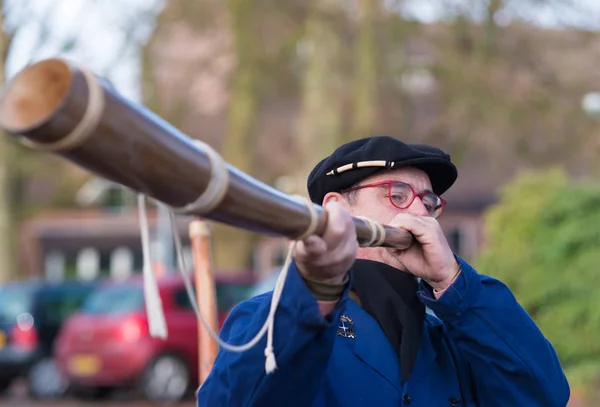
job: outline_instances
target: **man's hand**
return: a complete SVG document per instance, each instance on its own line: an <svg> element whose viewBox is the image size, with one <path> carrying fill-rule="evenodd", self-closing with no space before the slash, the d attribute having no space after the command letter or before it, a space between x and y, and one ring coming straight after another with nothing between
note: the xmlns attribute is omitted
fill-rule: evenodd
<svg viewBox="0 0 600 407"><path fill-rule="evenodd" d="M298 243L293 255L297 266L302 275L311 279L325 283L338 284L342 282L355 260L358 246L355 227L351 215L342 205L332 202L323 207L327 212L328 220L324 235L321 237L313 235Z"/></svg>
<svg viewBox="0 0 600 407"><path fill-rule="evenodd" d="M411 274L421 278L434 288L438 290L444 290L449 286L459 271L459 265L451 250L440 226L436 219L424 216L417 216L405 213L400 213L393 218L389 225L407 230L412 233L418 243L405 250L396 250L394 253Z"/></svg>

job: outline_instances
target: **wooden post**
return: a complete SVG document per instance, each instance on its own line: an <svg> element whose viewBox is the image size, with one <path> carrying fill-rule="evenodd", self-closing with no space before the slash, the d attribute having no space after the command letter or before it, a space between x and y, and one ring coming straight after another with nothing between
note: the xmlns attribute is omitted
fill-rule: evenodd
<svg viewBox="0 0 600 407"><path fill-rule="evenodd" d="M189 233L193 255L196 296L197 303L201 314L204 319L208 324L213 332L218 333L218 324L215 280L211 269L210 232L205 222L197 217L189 224ZM199 385L201 386L208 376L212 368L218 350L218 346L216 342L209 334L202 324L198 320L198 329Z"/></svg>

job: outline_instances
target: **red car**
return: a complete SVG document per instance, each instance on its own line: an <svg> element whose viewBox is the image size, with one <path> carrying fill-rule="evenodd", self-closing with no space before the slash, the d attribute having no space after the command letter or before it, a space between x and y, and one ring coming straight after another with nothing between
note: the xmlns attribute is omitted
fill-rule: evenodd
<svg viewBox="0 0 600 407"><path fill-rule="evenodd" d="M113 388L131 385L138 387L143 396L153 401L178 401L198 384L198 322L189 301L183 280L179 275L169 275L158 280L159 290L166 317L168 336L166 340L150 337L143 296L143 283L141 278L124 283L110 283L94 292L83 305L80 311L67 320L59 335L55 350L59 368L66 376L75 395L97 398L108 394ZM234 305L247 298L253 283L250 278L243 280L217 281L217 297L220 326L224 321L227 314Z"/></svg>

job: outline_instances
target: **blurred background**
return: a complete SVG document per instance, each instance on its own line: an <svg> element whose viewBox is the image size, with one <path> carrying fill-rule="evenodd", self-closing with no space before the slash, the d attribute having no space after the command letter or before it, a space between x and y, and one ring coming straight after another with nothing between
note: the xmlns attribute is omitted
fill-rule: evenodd
<svg viewBox="0 0 600 407"><path fill-rule="evenodd" d="M284 0L3 0L0 81L5 82L31 62L60 55L94 70L130 101L143 104L193 138L208 142L229 162L258 179L287 193L305 194L305 179L312 166L343 142L375 134L393 135L404 141L433 144L450 152L459 168L459 181L444 197L449 203L440 221L454 251L476 265L481 272L504 280L555 346L572 385L571 407L600 406L600 298L596 276L600 267L600 5L596 0ZM148 406L166 401L192 405L197 379L197 323L175 264L173 237L166 211L153 203L149 209L154 270L158 277L170 331L169 341L149 340L141 286L142 253L135 194L52 156L25 149L8 136L0 137L0 342L0 404L7 406L82 406L94 399L110 405ZM271 289L287 250L286 241L211 223L220 323L235 303ZM190 265L188 218L179 218L177 227Z"/></svg>

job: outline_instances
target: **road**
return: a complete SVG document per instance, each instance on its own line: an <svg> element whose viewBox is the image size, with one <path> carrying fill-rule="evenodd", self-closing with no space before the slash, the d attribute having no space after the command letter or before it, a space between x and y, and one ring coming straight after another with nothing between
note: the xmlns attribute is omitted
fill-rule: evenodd
<svg viewBox="0 0 600 407"><path fill-rule="evenodd" d="M24 386L17 384L11 390L5 397L0 396L0 406L5 407L98 407L162 407L162 405L150 403L136 398L127 393L115 393L110 399L101 402L97 401L84 401L75 399L67 398L54 401L37 401L28 399ZM196 405L192 397L187 400L177 404L170 404L169 407L193 407Z"/></svg>

